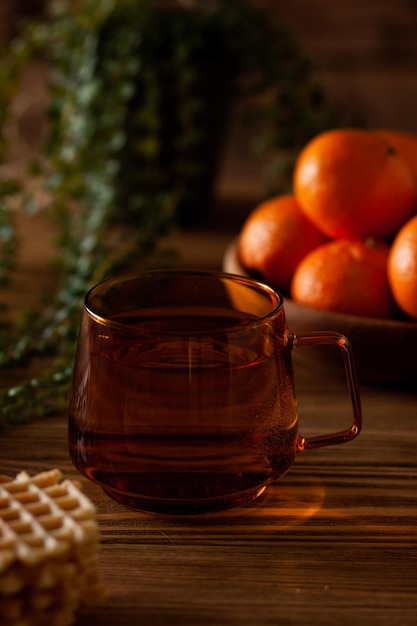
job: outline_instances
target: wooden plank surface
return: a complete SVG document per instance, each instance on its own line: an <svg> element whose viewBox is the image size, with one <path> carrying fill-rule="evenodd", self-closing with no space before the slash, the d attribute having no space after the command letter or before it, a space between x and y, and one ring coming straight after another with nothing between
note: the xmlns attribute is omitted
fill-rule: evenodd
<svg viewBox="0 0 417 626"><path fill-rule="evenodd" d="M417 624L417 396L411 392L389 391L366 388L362 390L365 426L359 438L349 444L301 453L287 476L273 486L255 503L228 512L193 518L160 517L132 511L112 501L95 486L82 479L84 489L96 505L101 532L100 564L111 597L104 605L80 609L76 625L128 626L140 623L165 626L174 623L185 625L213 625L293 624L302 625L367 624L411 626ZM0 473L14 474L23 468L32 473L57 466L72 478L78 477L68 457L66 439L66 415L11 428L0 438ZM349 414L343 383L321 378L311 371L296 367L302 430L312 432L333 429L335 421Z"/></svg>

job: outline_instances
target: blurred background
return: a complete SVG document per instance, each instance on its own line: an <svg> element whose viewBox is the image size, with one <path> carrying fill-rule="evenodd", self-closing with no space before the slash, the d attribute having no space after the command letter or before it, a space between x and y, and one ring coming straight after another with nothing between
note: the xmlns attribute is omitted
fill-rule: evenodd
<svg viewBox="0 0 417 626"><path fill-rule="evenodd" d="M0 0L0 41L7 52L5 60L22 47L7 44L14 39L22 19L41 18L45 48L52 55L31 57L21 76L8 107L8 61L0 64L0 115L12 110L0 133L5 135L6 159L0 161L0 265L7 275L15 260L15 230L9 224L16 221L20 269L15 282L2 293L2 302L12 302L15 309L28 306L27 283L35 290L48 286L54 304L40 320L49 336L57 336L56 353L68 359L58 372L66 388L79 318L80 298L96 278L125 267L152 266L155 250L158 264L220 270L248 214L272 192L266 185L265 161L253 152L253 140L273 149L268 165L271 184L285 178L288 190L292 183L291 160L312 135L336 123L321 117L323 101L338 110L337 126L384 127L417 133L417 3L413 0L352 0L342 4L329 0L248 0L250 12L244 0L129 0L69 0L83 9L81 22L65 11L65 0L59 3L58 30L43 21L47 0ZM239 114L242 101L235 97L233 78L240 87L257 81L258 88L243 97L260 105L263 136L252 116L243 124ZM12 358L18 363L26 349L43 354L42 332L27 317L27 342L21 340L21 326L16 327L22 351ZM23 193L15 197L5 177L9 170L23 181ZM53 138L51 149L32 167L32 160L48 143L44 137ZM46 214L32 209L37 197L49 206ZM270 29L269 13L289 28ZM58 258L59 281L50 271L49 261ZM30 212L8 210L8 199L12 208L29 203ZM144 6L151 7L151 21L142 21ZM181 217L179 227L169 230L177 212ZM97 7L104 8L105 23L97 19ZM195 8L199 11L175 11L179 20L173 20L174 9ZM9 341L14 356L17 343L11 333ZM212 136L221 136L212 155ZM125 79L131 59L136 69ZM47 93L48 75L55 89ZM55 377L50 392L56 396ZM315 79L323 89L317 93ZM85 35L98 28L90 39Z"/></svg>
<svg viewBox="0 0 417 626"><path fill-rule="evenodd" d="M325 88L328 98L341 106L348 120L353 124L377 127L390 127L417 132L417 80L416 73L417 51L417 3L411 0L367 0L352 0L342 5L331 0L253 0L253 4L279 16L292 30L301 47L312 61L316 75ZM221 157L220 170L216 182L216 204L211 213L211 223L221 230L236 231L245 216L262 197L263 189L259 163L248 154L244 127L231 121L224 150ZM15 32L19 19L42 14L44 0L0 0L0 39L6 43ZM227 212L221 209L221 224L216 206L228 204Z"/></svg>

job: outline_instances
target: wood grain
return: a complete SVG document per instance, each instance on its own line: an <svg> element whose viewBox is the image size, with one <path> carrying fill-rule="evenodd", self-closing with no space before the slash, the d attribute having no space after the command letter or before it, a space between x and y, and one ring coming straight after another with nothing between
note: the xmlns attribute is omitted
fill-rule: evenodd
<svg viewBox="0 0 417 626"><path fill-rule="evenodd" d="M97 506L101 535L101 568L110 593L109 601L102 606L81 608L75 625L131 626L141 623L165 626L174 622L184 625L238 625L268 624L326 625L342 624L415 625L417 621L417 399L414 393L366 388L362 390L365 426L360 436L350 444L301 453L288 474L251 505L215 515L187 518L158 517L132 511L113 502L94 485L81 478L84 489ZM0 439L0 473L13 474L22 469L34 472L58 466L71 478L78 477L68 457L66 439L66 415L16 427L9 427ZM297 369L297 380L302 429L313 431L334 429L335 419L350 419L343 383L322 378L309 370Z"/></svg>

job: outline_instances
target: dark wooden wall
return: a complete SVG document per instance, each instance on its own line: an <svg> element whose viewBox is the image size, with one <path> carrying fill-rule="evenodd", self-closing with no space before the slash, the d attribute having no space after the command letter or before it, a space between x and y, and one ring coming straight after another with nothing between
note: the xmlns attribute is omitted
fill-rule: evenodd
<svg viewBox="0 0 417 626"><path fill-rule="evenodd" d="M341 101L352 116L361 119L373 126L391 126L417 132L417 0L350 0L346 2L331 0L263 0L260 4L277 13L290 25L307 52L314 60L318 74L325 84L332 97Z"/></svg>
<svg viewBox="0 0 417 626"><path fill-rule="evenodd" d="M265 8L276 14L291 27L299 42L313 62L319 79L325 87L329 98L341 104L349 119L354 123L377 127L390 127L417 132L417 0L350 0L346 3L335 0L251 0L257 5ZM235 130L231 134L229 145L224 158L223 172L220 182L221 190L233 195L254 196L259 193L259 172L249 160L242 147L244 142L240 140L239 131ZM0 0L0 38L5 38L12 32L14 20L17 14L30 14L39 10L43 0ZM207 0L194 0L202 3Z"/></svg>
<svg viewBox="0 0 417 626"><path fill-rule="evenodd" d="M362 119L370 125L392 126L417 132L417 0L350 0L344 3L333 0L252 0L256 5L266 8L280 16L292 29L307 53L314 61L318 75L325 85L330 96L342 102L354 119ZM17 14L32 14L40 9L44 0L0 0L0 39L11 33L13 21ZM195 0L197 4L207 0Z"/></svg>

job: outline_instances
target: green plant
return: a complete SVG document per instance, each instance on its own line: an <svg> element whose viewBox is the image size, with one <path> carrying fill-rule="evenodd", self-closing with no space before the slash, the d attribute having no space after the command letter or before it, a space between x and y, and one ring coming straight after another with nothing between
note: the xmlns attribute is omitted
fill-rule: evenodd
<svg viewBox="0 0 417 626"><path fill-rule="evenodd" d="M47 19L27 24L2 56L0 83L0 132L4 130L19 72L39 55L48 63L50 105L48 113L48 137L38 159L32 163L25 179L37 180L37 188L42 189L42 202L27 192L29 186L4 178L0 183L0 279L6 281L15 260L17 241L13 226L14 210L44 210L58 226L60 285L40 314L25 313L11 326L3 322L0 328L0 368L19 368L45 355L52 364L36 379L21 378L16 386L5 390L1 403L2 416L11 421L22 421L66 404L83 294L92 283L132 265L139 268L150 264L162 236L181 220L190 218L204 194L208 193L215 171L217 145L227 124L231 104L245 102L246 122L252 124L258 147L270 154L270 162L289 163L292 155L311 136L329 124L329 108L313 78L312 70L288 29L244 0L214 0L199 8L160 9L146 0L85 0L74 6L61 0L51 0ZM219 136L214 144L207 143L218 129ZM0 148L5 152L3 135Z"/></svg>

